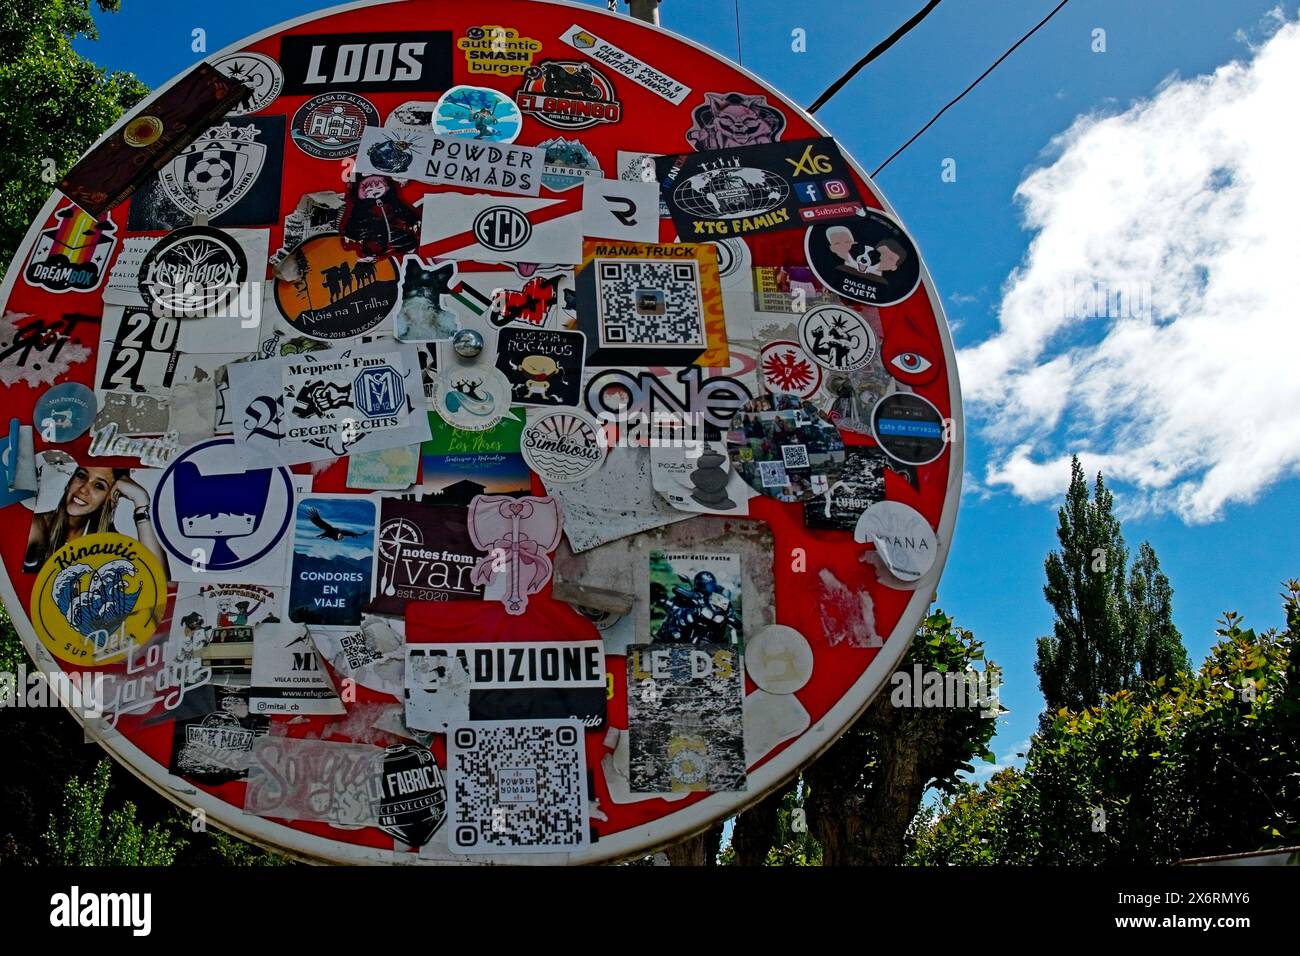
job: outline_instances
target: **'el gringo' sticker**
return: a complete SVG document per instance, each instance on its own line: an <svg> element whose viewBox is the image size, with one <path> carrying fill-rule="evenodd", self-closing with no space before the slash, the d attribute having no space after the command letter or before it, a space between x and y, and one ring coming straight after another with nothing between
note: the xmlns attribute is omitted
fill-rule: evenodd
<svg viewBox="0 0 1300 956"><path fill-rule="evenodd" d="M616 123L622 119L622 105L610 80L588 63L577 61L560 61L548 60L526 70L523 81L514 97L519 109L546 125L563 130L576 130L590 128L601 124Z"/></svg>
<svg viewBox="0 0 1300 956"><path fill-rule="evenodd" d="M60 548L43 566L33 587L30 611L32 622L40 641L61 661L82 666L99 666L122 661L131 647L145 643L154 633L162 619L167 599L167 576L159 560L141 542L113 531L82 536Z"/></svg>

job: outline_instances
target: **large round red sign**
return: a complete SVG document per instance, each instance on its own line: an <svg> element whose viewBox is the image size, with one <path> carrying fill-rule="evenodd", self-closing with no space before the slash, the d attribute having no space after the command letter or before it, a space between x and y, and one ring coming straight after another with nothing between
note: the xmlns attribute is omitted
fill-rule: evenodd
<svg viewBox="0 0 1300 956"><path fill-rule="evenodd" d="M9 416L0 593L35 661L77 689L68 704L106 750L165 795L239 836L310 860L371 863L602 862L644 853L739 811L812 760L865 708L903 654L929 603L951 542L962 472L960 399L950 337L930 275L899 216L840 145L794 104L742 69L676 35L580 4L513 0L478 6L413 1L346 5L254 35L163 87L66 173L6 275L1 373Z"/></svg>

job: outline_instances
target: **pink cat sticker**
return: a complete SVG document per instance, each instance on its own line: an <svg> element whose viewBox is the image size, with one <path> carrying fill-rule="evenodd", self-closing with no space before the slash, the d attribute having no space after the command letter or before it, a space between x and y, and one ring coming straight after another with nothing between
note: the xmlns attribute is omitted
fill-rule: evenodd
<svg viewBox="0 0 1300 956"><path fill-rule="evenodd" d="M765 95L750 95L734 93L704 93L705 103L692 111L693 126L686 134L686 139L696 151L723 149L778 142L787 122L783 113L768 104Z"/></svg>

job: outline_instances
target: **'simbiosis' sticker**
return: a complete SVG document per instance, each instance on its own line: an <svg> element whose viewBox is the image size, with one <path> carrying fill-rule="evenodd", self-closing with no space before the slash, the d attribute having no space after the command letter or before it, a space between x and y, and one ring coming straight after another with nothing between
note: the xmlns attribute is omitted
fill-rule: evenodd
<svg viewBox="0 0 1300 956"><path fill-rule="evenodd" d="M285 93L316 93L333 89L345 89L366 92L422 92L444 90L452 84L452 35L450 31L351 33L286 36L281 39L280 59L285 75Z"/></svg>
<svg viewBox="0 0 1300 956"><path fill-rule="evenodd" d="M919 255L911 239L898 224L880 211L867 209L862 217L832 224L810 226L805 236L805 255L817 278L825 287L846 298L880 307L889 306L908 298L920 282L920 264Z"/></svg>
<svg viewBox="0 0 1300 956"><path fill-rule="evenodd" d="M107 214L97 219L69 202L54 213L56 224L40 233L23 274L26 284L58 294L69 292L91 292L99 287L106 273L106 266L117 244L116 235L117 227Z"/></svg>
<svg viewBox="0 0 1300 956"><path fill-rule="evenodd" d="M279 548L289 531L294 495L291 473L284 467L255 469L236 474L224 474L236 449L234 439L220 438L193 446L170 464L158 483L153 499L153 521L161 544L179 563L172 576L179 580L222 580L221 575L251 567ZM277 579L262 582L279 585L285 570L280 566Z"/></svg>
<svg viewBox="0 0 1300 956"><path fill-rule="evenodd" d="M602 124L619 122L622 118L622 104L611 81L588 63L577 61L561 61L547 60L524 72L524 79L514 97L519 109L546 125L565 130L585 129Z"/></svg>
<svg viewBox="0 0 1300 956"><path fill-rule="evenodd" d="M176 316L193 316L214 311L230 300L248 276L247 256L235 238L221 230L205 226L189 226L171 232L156 243L144 257L138 277L139 291L145 302L160 313Z"/></svg>
<svg viewBox="0 0 1300 956"><path fill-rule="evenodd" d="M845 372L860 369L867 365L876 354L877 344L873 330L863 317L850 309L827 304L808 311L800 320L798 330L800 343L808 355L819 365L834 372Z"/></svg>
<svg viewBox="0 0 1300 956"><path fill-rule="evenodd" d="M534 55L542 49L542 42L522 35L516 29L495 25L468 27L465 36L457 40L456 45L463 53L470 74L494 74L502 76L513 76L521 74L531 66Z"/></svg>
<svg viewBox="0 0 1300 956"><path fill-rule="evenodd" d="M228 115L239 116L258 112L266 107L278 97L284 85L284 77L279 65L275 60L263 54L251 52L239 52L218 58L211 63L222 74L249 87L251 92L232 106Z"/></svg>
<svg viewBox="0 0 1300 956"><path fill-rule="evenodd" d="M505 94L493 89L460 84L448 90L439 99L432 118L432 130L438 134L507 143L514 143L522 127L522 114L513 101Z"/></svg>
<svg viewBox="0 0 1300 956"><path fill-rule="evenodd" d="M37 402L33 414L33 421L43 441L55 444L71 441L79 437L89 429L97 411L97 402L94 392L84 385L74 382L63 382L44 393Z"/></svg>
<svg viewBox="0 0 1300 956"><path fill-rule="evenodd" d="M494 367L485 365L469 366L455 366L439 371L432 403L436 411L446 422L463 431L483 431L489 429L511 411L511 386L505 376Z"/></svg>
<svg viewBox="0 0 1300 956"><path fill-rule="evenodd" d="M322 159L339 159L355 155L366 127L370 125L380 125L379 113L369 100L350 92L334 91L320 94L306 101L294 114L290 134L294 143L307 155Z"/></svg>
<svg viewBox="0 0 1300 956"><path fill-rule="evenodd" d="M139 541L113 531L84 535L64 545L43 565L32 591L30 616L39 639L59 660L82 666L108 665L122 660L130 647L144 643L153 635L163 617L167 600L167 576L158 558Z"/></svg>
<svg viewBox="0 0 1300 956"><path fill-rule="evenodd" d="M934 461L944 453L948 440L943 417L935 406L921 396L906 392L897 392L884 397L875 406L872 412L872 430L877 442L893 459L908 465L923 465Z"/></svg>
<svg viewBox="0 0 1300 956"><path fill-rule="evenodd" d="M281 314L294 329L314 338L332 340L357 336L375 327L393 311L398 301L398 277L396 265L386 257L364 262L356 252L346 249L338 235L322 235L304 242L291 256L293 279L277 279L275 286L275 300Z"/></svg>
<svg viewBox="0 0 1300 956"><path fill-rule="evenodd" d="M573 409L557 409L531 414L524 430L520 447L527 464L546 484L579 482L596 472L604 462L607 445L603 430L592 418Z"/></svg>
<svg viewBox="0 0 1300 956"><path fill-rule="evenodd" d="M877 554L891 573L903 581L917 581L930 571L936 558L938 549L934 531L927 520L913 508L900 502L882 501L873 505L862 514L854 531L854 538L858 543L874 545Z"/></svg>

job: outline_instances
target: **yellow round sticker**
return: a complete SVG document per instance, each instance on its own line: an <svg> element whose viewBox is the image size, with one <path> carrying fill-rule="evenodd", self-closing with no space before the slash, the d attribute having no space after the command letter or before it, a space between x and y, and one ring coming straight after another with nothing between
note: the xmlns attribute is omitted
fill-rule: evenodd
<svg viewBox="0 0 1300 956"><path fill-rule="evenodd" d="M146 115L134 119L128 123L123 132L124 142L133 147L142 147L150 145L157 141L163 131L163 123L157 117Z"/></svg>
<svg viewBox="0 0 1300 956"><path fill-rule="evenodd" d="M108 532L84 535L58 549L41 568L31 595L31 618L39 639L60 660L82 666L101 666L121 661L132 644L141 644L152 637L164 615L167 597L167 578L158 559L136 539L117 533Z"/></svg>

